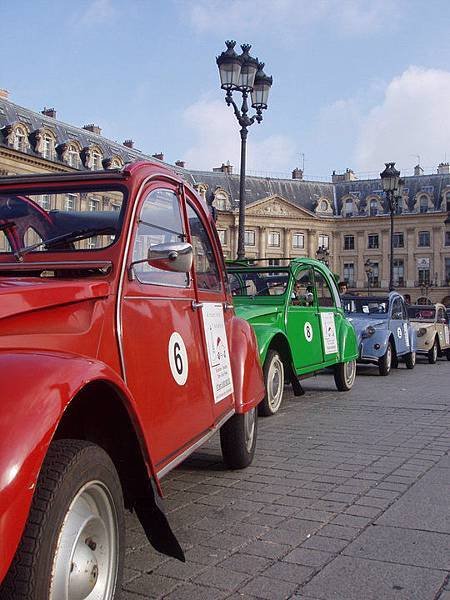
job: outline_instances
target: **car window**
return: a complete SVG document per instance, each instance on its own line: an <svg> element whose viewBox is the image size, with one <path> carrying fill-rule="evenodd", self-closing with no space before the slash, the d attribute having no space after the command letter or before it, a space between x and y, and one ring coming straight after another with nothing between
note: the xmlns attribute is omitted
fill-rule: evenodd
<svg viewBox="0 0 450 600"><path fill-rule="evenodd" d="M315 285L317 296L317 301L319 306L324 307L334 307L334 296L329 284L325 276L319 270L315 269L314 270Z"/></svg>
<svg viewBox="0 0 450 600"><path fill-rule="evenodd" d="M178 197L173 191L165 189L156 189L149 193L143 202L138 223L138 227L133 250L133 261L144 261L147 257L149 248L155 245L165 243L178 243L185 240ZM187 273L168 272L149 265L146 261L135 265L134 270L137 278L141 283L185 287L189 285L189 277Z"/></svg>
<svg viewBox="0 0 450 600"><path fill-rule="evenodd" d="M397 320L401 320L403 317L403 313L401 300L398 298L396 298L393 303L392 312L392 319Z"/></svg>
<svg viewBox="0 0 450 600"><path fill-rule="evenodd" d="M441 308L439 308L438 311L438 322L443 323L447 323L448 321L447 315L445 310Z"/></svg>
<svg viewBox="0 0 450 600"><path fill-rule="evenodd" d="M314 293L313 295L314 287L312 273L310 269L306 269L297 273L292 292L291 303L294 306L312 306L314 303Z"/></svg>
<svg viewBox="0 0 450 600"><path fill-rule="evenodd" d="M188 203L187 211L192 244L194 255L194 267L196 274L198 288L204 290L219 291L221 288L221 284L218 267L211 242L208 233L195 209Z"/></svg>

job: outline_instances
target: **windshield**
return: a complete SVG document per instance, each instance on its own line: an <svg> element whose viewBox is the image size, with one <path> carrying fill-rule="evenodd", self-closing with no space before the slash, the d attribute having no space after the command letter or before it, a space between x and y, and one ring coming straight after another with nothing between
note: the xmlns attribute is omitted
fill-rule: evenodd
<svg viewBox="0 0 450 600"><path fill-rule="evenodd" d="M347 297L343 297L342 302L346 313L354 313L368 315L373 315L387 314L389 305L388 298L369 298Z"/></svg>
<svg viewBox="0 0 450 600"><path fill-rule="evenodd" d="M23 256L32 252L74 252L106 248L116 240L120 232L121 222L121 211L124 198L123 192L113 189L99 189L89 188L82 191L78 190L71 190L31 193L0 194L0 259L9 261L13 258L19 262L23 260Z"/></svg>
<svg viewBox="0 0 450 600"><path fill-rule="evenodd" d="M259 270L257 271L249 271L229 272L229 278L231 290L233 296L279 296L285 293L289 279L289 271L281 271Z"/></svg>
<svg viewBox="0 0 450 600"><path fill-rule="evenodd" d="M424 307L423 305L421 306L408 306L408 314L410 319L415 321L430 322L434 322L436 314L435 308Z"/></svg>

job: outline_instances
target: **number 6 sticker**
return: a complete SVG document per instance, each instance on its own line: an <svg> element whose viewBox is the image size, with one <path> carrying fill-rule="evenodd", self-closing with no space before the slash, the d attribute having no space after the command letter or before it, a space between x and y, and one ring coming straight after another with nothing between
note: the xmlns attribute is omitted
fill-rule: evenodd
<svg viewBox="0 0 450 600"><path fill-rule="evenodd" d="M170 338L168 346L168 354L169 362L173 378L174 378L177 384L181 385L185 385L188 375L188 359L185 345L183 339L179 333L173 332Z"/></svg>

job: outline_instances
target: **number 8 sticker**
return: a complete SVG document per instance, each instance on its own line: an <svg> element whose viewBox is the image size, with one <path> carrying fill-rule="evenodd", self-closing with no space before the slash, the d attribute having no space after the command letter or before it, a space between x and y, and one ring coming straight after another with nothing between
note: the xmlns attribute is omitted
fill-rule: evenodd
<svg viewBox="0 0 450 600"><path fill-rule="evenodd" d="M182 385L186 383L188 375L188 359L185 345L183 339L179 333L173 332L170 338L168 346L168 354L169 362L173 378L174 378L177 384Z"/></svg>

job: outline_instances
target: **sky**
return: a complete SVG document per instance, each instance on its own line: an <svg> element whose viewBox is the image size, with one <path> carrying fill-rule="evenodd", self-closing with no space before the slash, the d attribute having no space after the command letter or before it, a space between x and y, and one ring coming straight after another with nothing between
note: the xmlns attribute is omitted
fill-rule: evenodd
<svg viewBox="0 0 450 600"><path fill-rule="evenodd" d="M231 108L225 104L215 59L225 48L225 39L252 44L251 53L265 63L265 72L274 78L263 123L252 125L248 133L247 172L254 175L288 177L295 167L304 167L305 178L329 180L333 170L353 169L361 178L378 176L386 161L393 161L406 176L419 161L426 172L435 172L439 162L450 160L450 1L444 0L200 0L32 0L0 1L2 32L0 39L0 88L8 89L10 101L35 111L54 106L59 120L78 126L91 123L101 126L104 137L120 142L133 138L136 147L147 154L163 152L166 161L186 160L187 169L210 170L229 160L238 172L240 160L239 126Z"/></svg>

